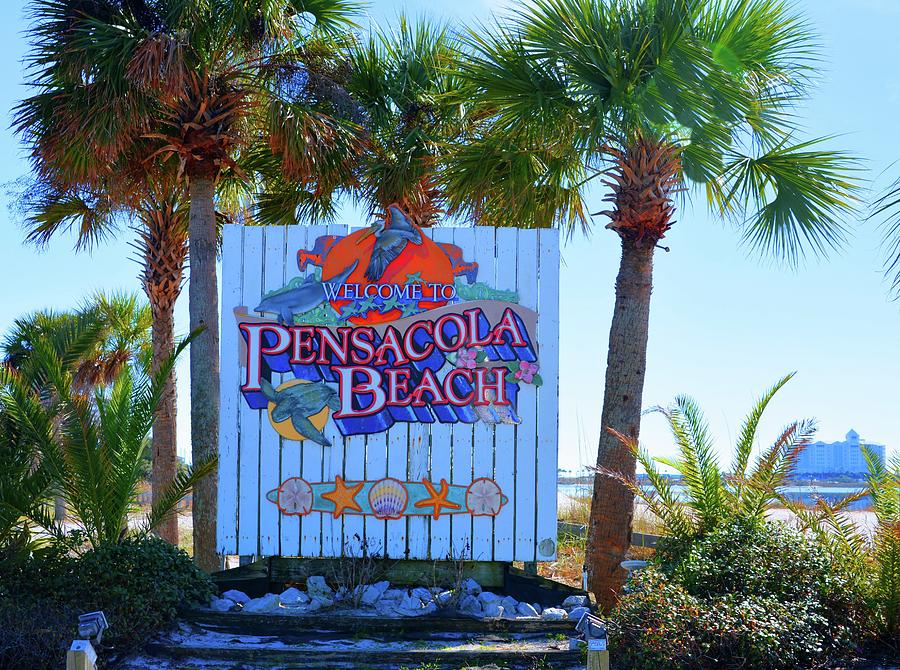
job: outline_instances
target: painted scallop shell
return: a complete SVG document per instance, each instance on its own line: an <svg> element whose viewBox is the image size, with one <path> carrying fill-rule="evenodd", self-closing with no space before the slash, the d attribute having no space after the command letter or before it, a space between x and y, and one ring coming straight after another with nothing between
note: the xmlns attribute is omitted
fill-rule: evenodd
<svg viewBox="0 0 900 670"><path fill-rule="evenodd" d="M311 511L313 502L313 491L311 485L302 478L294 477L288 479L283 482L277 491L277 505L283 514L300 516L308 514Z"/></svg>
<svg viewBox="0 0 900 670"><path fill-rule="evenodd" d="M481 478L473 481L466 490L466 507L473 516L496 516L507 501L500 488L491 478Z"/></svg>
<svg viewBox="0 0 900 670"><path fill-rule="evenodd" d="M369 502L374 515L378 519L401 519L408 503L408 493L403 482L392 478L385 478L376 482L371 488L368 495Z"/></svg>

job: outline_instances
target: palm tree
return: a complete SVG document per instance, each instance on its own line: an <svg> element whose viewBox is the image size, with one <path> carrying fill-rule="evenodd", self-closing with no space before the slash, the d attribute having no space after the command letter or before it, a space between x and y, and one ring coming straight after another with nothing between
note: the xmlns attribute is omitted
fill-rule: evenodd
<svg viewBox="0 0 900 670"><path fill-rule="evenodd" d="M71 312L37 312L16 320L0 345L4 368L14 374L21 383L28 385L45 404L52 405L57 400L50 391L46 370L40 363L39 352L44 351L61 360L72 377L72 392L82 395L90 394L96 388L110 385L124 367L135 366L146 371L150 349L148 335L151 311L132 294L101 294L95 296L78 310ZM56 496L54 517L59 523L66 519L66 508L62 496Z"/></svg>
<svg viewBox="0 0 900 670"><path fill-rule="evenodd" d="M187 255L187 226L183 187L166 166L151 164L119 165L98 168L99 188L90 185L56 188L45 179L29 182L18 201L19 208L26 216L27 240L40 246L48 244L53 236L65 231L76 231L75 250L88 250L118 229L125 220L136 218L139 224L133 227L138 240L134 243L142 265L141 280L152 313L152 360L147 369L158 370L167 361L175 345L174 306L183 285L184 266ZM176 425L177 402L175 374L168 381L155 418L152 434L152 498L157 501L177 474L177 448ZM178 544L177 518L173 516L156 527L157 534L172 544ZM45 171L51 171L53 166L42 166Z"/></svg>
<svg viewBox="0 0 900 670"><path fill-rule="evenodd" d="M237 176L235 157L244 146L270 136L271 125L280 124L281 133L300 135L286 146L316 153L303 134L308 125L296 120L306 112L301 107L271 108L267 85L288 53L297 53L308 38L344 26L353 4L344 0L236 0L208 2L203 0L118 1L40 0L34 2L30 84L39 91L18 106L15 124L29 142L36 166L53 165L52 183L65 185L96 184L100 162L114 164L141 139L148 139L145 160L175 158L178 173L187 176L189 208L190 323L192 331L203 330L190 346L192 453L196 462L208 460L218 449L218 295L215 263L217 252L215 184L222 175ZM217 479L213 476L203 479L194 495L194 558L203 569L217 569L215 534Z"/></svg>
<svg viewBox="0 0 900 670"><path fill-rule="evenodd" d="M607 227L618 235L622 251L609 344L597 466L629 477L635 473L635 456L609 429L636 441L639 434L645 373L654 251L673 225L677 193L702 188L713 214L737 222L744 240L755 250L795 264L807 253L822 254L842 244L845 221L855 203L854 160L845 154L824 149L818 141L796 141L799 126L792 107L804 97L819 58L811 28L782 0L533 0L486 35L473 33L468 37L472 53L464 60L463 75L484 123L451 159L454 191L462 195L453 205L472 212L484 223L524 222L525 226L586 225L585 187L599 176L608 187ZM602 605L611 606L625 574L619 565L629 546L634 495L626 486L595 477L587 561L591 588ZM474 194L474 205L463 201Z"/></svg>
<svg viewBox="0 0 900 670"><path fill-rule="evenodd" d="M315 67L303 70L315 83L299 90L285 86L272 94L286 107L301 103L316 110L333 141L332 152L317 155L318 162L283 160L285 139L273 132L273 141L261 152L252 152L243 166L260 174L261 190L256 200L255 217L260 223L278 224L331 219L335 213L334 202L338 194L352 195L367 205L371 215L385 213L390 204L398 204L419 226L433 225L447 204L442 173L445 159L471 123L457 99L459 41L446 25L420 20L412 24L402 14L393 29L374 29L367 37L307 47L307 55L316 52Z"/></svg>
<svg viewBox="0 0 900 670"><path fill-rule="evenodd" d="M59 489L78 523L83 539L93 548L118 541L128 533L129 515L136 511L137 489L141 481L142 459L156 410L176 358L188 343L182 342L159 370L149 376L133 365L121 365L108 387L98 387L87 393L78 390L77 371L65 358L79 351L80 327L76 326L56 335L55 341L66 345L61 351L45 339L38 339L29 356L29 368L46 382L37 393L31 381L9 366L0 370L0 412L16 437L18 444L39 457L39 465L29 477L19 477L13 486L0 494L0 519L6 522L18 513L17 523L29 521L64 544L70 543L61 525L42 515L40 503L49 486ZM198 481L216 467L214 458L178 475L151 509L138 532L144 535L172 514L175 506ZM83 542L78 537L73 548L78 549ZM37 481L34 472L41 473Z"/></svg>

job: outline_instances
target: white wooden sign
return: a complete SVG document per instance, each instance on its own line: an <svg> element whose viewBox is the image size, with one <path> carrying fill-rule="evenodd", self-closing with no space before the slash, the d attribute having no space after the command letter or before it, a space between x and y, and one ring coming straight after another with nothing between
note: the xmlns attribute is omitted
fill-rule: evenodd
<svg viewBox="0 0 900 670"><path fill-rule="evenodd" d="M559 232L478 227L418 229L395 207L384 220L371 228L226 226L224 231L221 354L221 402L218 547L223 554L329 557L368 554L394 558L550 561L556 557Z"/></svg>

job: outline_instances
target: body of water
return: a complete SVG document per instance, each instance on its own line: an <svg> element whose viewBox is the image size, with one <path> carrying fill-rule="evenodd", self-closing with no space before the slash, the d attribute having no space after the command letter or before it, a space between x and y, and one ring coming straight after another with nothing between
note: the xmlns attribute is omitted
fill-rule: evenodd
<svg viewBox="0 0 900 670"><path fill-rule="evenodd" d="M788 498L808 504L814 504L817 499L823 498L832 504L861 489L861 486L839 486L821 487L796 485L782 489ZM557 487L559 493L572 498L591 496L591 486L580 484L561 484ZM847 509L856 510L865 510L871 508L871 500L866 497L849 505ZM684 487L678 484L673 484L672 489L683 499ZM649 485L644 485L645 490L653 490Z"/></svg>

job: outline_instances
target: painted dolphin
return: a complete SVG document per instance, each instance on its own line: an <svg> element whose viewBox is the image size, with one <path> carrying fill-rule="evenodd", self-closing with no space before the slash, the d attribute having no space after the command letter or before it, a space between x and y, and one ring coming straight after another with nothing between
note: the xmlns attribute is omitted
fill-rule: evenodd
<svg viewBox="0 0 900 670"><path fill-rule="evenodd" d="M376 240L365 275L368 280L373 282L379 280L390 263L397 258L409 243L417 245L422 245L422 236L421 232L396 205L389 205L386 218L377 223L358 239L361 241L370 235L375 234Z"/></svg>
<svg viewBox="0 0 900 670"><path fill-rule="evenodd" d="M294 288L280 290L264 297L254 311L272 313L277 314L282 325L293 325L295 316L305 313L317 307L327 299L323 286L323 282L316 280L311 274L303 284ZM325 280L329 283L344 283L356 267L359 261L355 261L349 267L331 279Z"/></svg>
<svg viewBox="0 0 900 670"><path fill-rule="evenodd" d="M324 446L331 446L331 441L309 421L309 417L319 413L326 405L334 411L340 410L340 401L336 391L324 383L303 383L294 385L280 391L276 390L268 380L261 379L261 388L264 396L276 405L272 412L272 418L277 424L290 418L294 429L303 437Z"/></svg>

